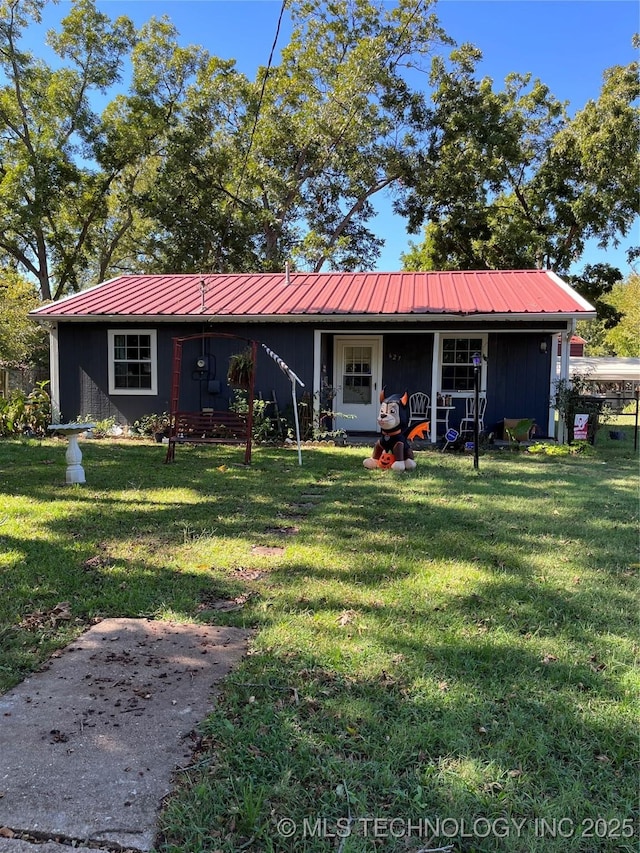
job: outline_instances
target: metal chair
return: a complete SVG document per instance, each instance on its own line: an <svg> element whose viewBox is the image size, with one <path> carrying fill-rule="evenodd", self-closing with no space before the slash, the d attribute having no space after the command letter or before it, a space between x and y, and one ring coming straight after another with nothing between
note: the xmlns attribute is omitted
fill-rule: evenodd
<svg viewBox="0 0 640 853"><path fill-rule="evenodd" d="M474 427L475 417L475 401L474 396L466 399L466 415L461 419L459 429L460 434L466 431L472 431ZM478 421L479 427L479 432L484 432L484 417L486 406L486 396L479 399Z"/></svg>
<svg viewBox="0 0 640 853"><path fill-rule="evenodd" d="M430 396L423 392L415 392L409 396L409 415L408 426L410 427L413 422L420 423L429 419ZM430 433L427 429L426 439L430 441Z"/></svg>

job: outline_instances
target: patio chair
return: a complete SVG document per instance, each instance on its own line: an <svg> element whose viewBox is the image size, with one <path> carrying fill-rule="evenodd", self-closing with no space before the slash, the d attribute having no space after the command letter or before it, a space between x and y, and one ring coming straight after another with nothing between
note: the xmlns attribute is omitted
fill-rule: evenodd
<svg viewBox="0 0 640 853"><path fill-rule="evenodd" d="M474 397L466 398L466 411L465 416L460 420L459 433L472 431L474 427L475 417L475 401ZM486 397L481 397L479 401L478 420L480 433L484 431L484 417L486 406Z"/></svg>
<svg viewBox="0 0 640 853"><path fill-rule="evenodd" d="M429 417L430 399L429 395L423 392L415 392L409 396L409 413L408 428L413 423L418 423L426 421ZM430 441L430 434L427 429L426 439Z"/></svg>

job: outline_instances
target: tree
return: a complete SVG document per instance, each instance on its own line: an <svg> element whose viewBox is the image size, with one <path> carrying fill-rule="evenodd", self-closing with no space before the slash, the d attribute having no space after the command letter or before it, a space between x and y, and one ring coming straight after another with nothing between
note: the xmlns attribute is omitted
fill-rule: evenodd
<svg viewBox="0 0 640 853"><path fill-rule="evenodd" d="M399 178L425 117L423 96L410 91L402 75L403 64L419 63L446 38L430 11L431 0L401 0L391 9L367 0L299 0L288 5L295 29L278 66L260 69L254 82L200 48L181 48L169 20L152 20L137 33L126 16L111 21L96 9L94 0L75 0L58 33L49 33L48 40L62 62L54 69L19 48L21 33L31 20L38 21L46 0L3 0L0 36L0 119L5 129L0 141L0 254L37 279L43 300L51 299L121 271L282 268L285 258L318 270L324 264L346 268L373 264L382 242L367 226L374 213L371 198L385 190L403 193ZM120 82L125 59L131 59L132 83L99 113L94 110L93 93L105 95Z"/></svg>
<svg viewBox="0 0 640 853"><path fill-rule="evenodd" d="M408 217L410 229L417 230L426 222L425 240L403 257L403 263L431 268L519 268L546 267L565 275L581 256L587 239L596 238L602 248L615 243L629 232L640 211L637 189L640 178L640 127L635 104L640 94L637 62L607 70L599 100L589 102L572 120L541 81L531 81L530 76L508 75L502 92L496 92L490 79L477 80L474 70L481 53L467 44L452 54L448 64L440 57L433 62L434 107L429 141L407 178L412 190L397 210ZM606 288L612 273L610 269L601 284ZM594 268L585 274L593 279Z"/></svg>
<svg viewBox="0 0 640 853"><path fill-rule="evenodd" d="M640 274L633 272L627 279L614 285L607 299L608 303L620 314L620 321L606 333L606 341L618 357L640 357Z"/></svg>
<svg viewBox="0 0 640 853"><path fill-rule="evenodd" d="M146 229L131 201L139 183L153 178L153 157L161 156L163 135L173 119L187 80L200 59L198 48L178 48L173 27L168 22L152 20L137 33L128 17L111 20L96 9L94 0L75 0L58 33L48 32L47 40L62 62L55 70L19 47L22 31L32 21L39 21L46 0L11 0L0 3L0 124L0 254L37 280L43 301L50 300L99 280L112 268L127 264L127 257L137 266L137 232ZM133 81L128 95L115 97L100 114L93 109L93 95L104 95L120 81L126 58L133 63Z"/></svg>
<svg viewBox="0 0 640 853"><path fill-rule="evenodd" d="M28 318L28 312L38 307L39 301L37 291L33 284L13 270L5 268L0 270L0 363L4 366L16 367L43 363L46 350L47 335L41 327Z"/></svg>
<svg viewBox="0 0 640 853"><path fill-rule="evenodd" d="M37 280L42 299L49 300L121 272L281 269L286 261L308 269L373 267L383 240L372 231L373 201L382 192L390 195L415 232L426 222L428 239L415 257L422 267L551 266L561 272L580 255L586 239L596 236L606 246L626 231L636 208L638 124L632 106L639 87L633 68L609 70L601 97L569 122L562 106L540 82L511 74L501 92L474 74L480 53L467 44L453 53L448 61L431 55L449 40L431 11L432 0L398 0L392 7L376 0L288 0L294 31L277 64L259 70L254 81L199 47L180 48L177 32L168 19L152 19L137 32L126 16L111 20L89 0L74 0L58 31L47 36L60 61L54 68L20 49L21 34L31 21L38 21L46 0L0 0L0 260ZM406 67L426 69L431 63L432 103L407 83ZM108 96L121 82L126 61L131 67L131 81L98 113L94 95Z"/></svg>
<svg viewBox="0 0 640 853"><path fill-rule="evenodd" d="M446 38L424 0L400 0L392 10L365 0L303 0L289 6L295 29L278 66L261 69L253 82L237 71L233 63L211 59L187 94L183 121L172 131L156 182L140 198L142 212L159 222L163 236L159 263L182 269L282 269L285 259L317 271L325 264L346 270L373 264L383 243L368 227L374 212L371 199L382 191L403 193L400 179L417 144L417 134L427 120L423 95L411 91L400 70L410 57L416 64Z"/></svg>
<svg viewBox="0 0 640 853"><path fill-rule="evenodd" d="M112 26L107 17L98 13L90 0L79 0L65 20L61 35L49 34L48 42L68 65L55 70L18 47L21 33L31 20L39 21L44 0L12 0L0 3L0 73L4 82L0 91L0 253L37 279L43 300L55 298L69 288L77 289L91 249L91 235L96 222L104 217L104 201L120 165L105 173L87 164L97 161L102 134L101 121L88 104L91 90L103 91L118 79L121 63L133 41L133 29L128 19L119 18Z"/></svg>
<svg viewBox="0 0 640 853"><path fill-rule="evenodd" d="M587 264L580 274L566 276L569 283L588 301L596 308L599 321L602 325L604 332L613 327L620 319L620 315L609 301L608 297L614 287L622 278L621 270L609 264Z"/></svg>

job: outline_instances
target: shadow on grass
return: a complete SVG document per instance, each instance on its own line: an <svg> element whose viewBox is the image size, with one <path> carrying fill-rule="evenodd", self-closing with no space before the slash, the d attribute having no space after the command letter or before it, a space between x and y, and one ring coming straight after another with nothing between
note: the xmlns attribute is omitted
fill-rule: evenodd
<svg viewBox="0 0 640 853"><path fill-rule="evenodd" d="M598 460L483 459L477 475L468 459L421 453L415 474L402 476L364 470L361 451L305 451L302 469L291 451L256 447L251 468L238 464L238 449L182 448L174 466L164 466L162 447L132 444L84 443L87 486L65 486L63 444L0 445L0 484L13 525L0 525L3 662L16 680L95 616L172 616L261 629L254 652L229 681L218 711L204 723L200 762L163 816L164 850L324 851L335 839L278 836L277 816L340 818L503 815L528 818L625 816L635 801L635 732L623 667L635 614L632 580L626 573L637 538L636 504L628 457L598 468ZM568 853L582 849L578 839L509 839L509 853L540 848ZM71 619L31 632L19 626L30 613L48 611L67 600ZM397 839L352 839L345 851L397 850ZM505 849L499 838L455 839L458 849L478 852ZM240 610L218 611L215 601L255 593ZM251 551L254 544L283 547L281 556L258 557ZM598 851L626 850L611 838ZM281 532L293 524L300 530L294 537ZM551 581L544 575L544 565L555 568Z"/></svg>
<svg viewBox="0 0 640 853"><path fill-rule="evenodd" d="M442 680L410 672L413 649L386 637L385 642L408 653L396 670L365 678L295 650L256 655L231 676L220 708L202 727L203 742L198 764L189 773L189 786L166 806L159 849L207 850L212 826L221 850L319 851L328 849L339 826L352 817L350 850L397 850L401 839L381 832L375 843L362 837L365 819L398 820L400 831L410 821L417 833L427 817L433 826L446 819L472 827L475 819L517 818L527 825L530 847L510 839L507 850L532 850L541 841L532 837L535 819L570 819L577 825L587 816L631 814L635 797L632 759L636 735L631 717L626 724L599 720L573 701L564 683L570 672L560 664L553 677L527 652L517 652L497 666L482 644L444 642L432 651ZM457 851L504 851L504 838L463 837L459 830L454 838L434 835L412 839L433 845L455 840ZM584 849L579 838L550 839L544 850L578 851ZM287 838L278 831L282 817L292 820L295 831ZM613 840L599 844L598 851L632 850ZM208 803L206 821L202 822L201 802ZM319 837L303 834L315 826ZM201 819L188 820L189 811Z"/></svg>

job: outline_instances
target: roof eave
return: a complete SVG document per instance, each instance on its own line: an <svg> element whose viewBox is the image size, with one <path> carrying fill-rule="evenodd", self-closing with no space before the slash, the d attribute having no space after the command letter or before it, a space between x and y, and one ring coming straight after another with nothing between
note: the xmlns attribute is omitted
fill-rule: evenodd
<svg viewBox="0 0 640 853"><path fill-rule="evenodd" d="M75 322L161 323L195 323L199 322L212 323L244 322L251 323L334 323L338 320L353 322L365 322L382 321L394 323L441 320L463 322L469 320L478 320L486 322L497 322L507 320L528 321L548 321L587 320L596 318L596 310L567 312L496 312L486 313L437 311L431 312L414 312L399 314L301 313L297 314L248 315L230 314L225 315L191 314L185 315L171 314L146 315L118 314L88 314L78 315L29 313L31 317L38 322L45 323L54 321Z"/></svg>

